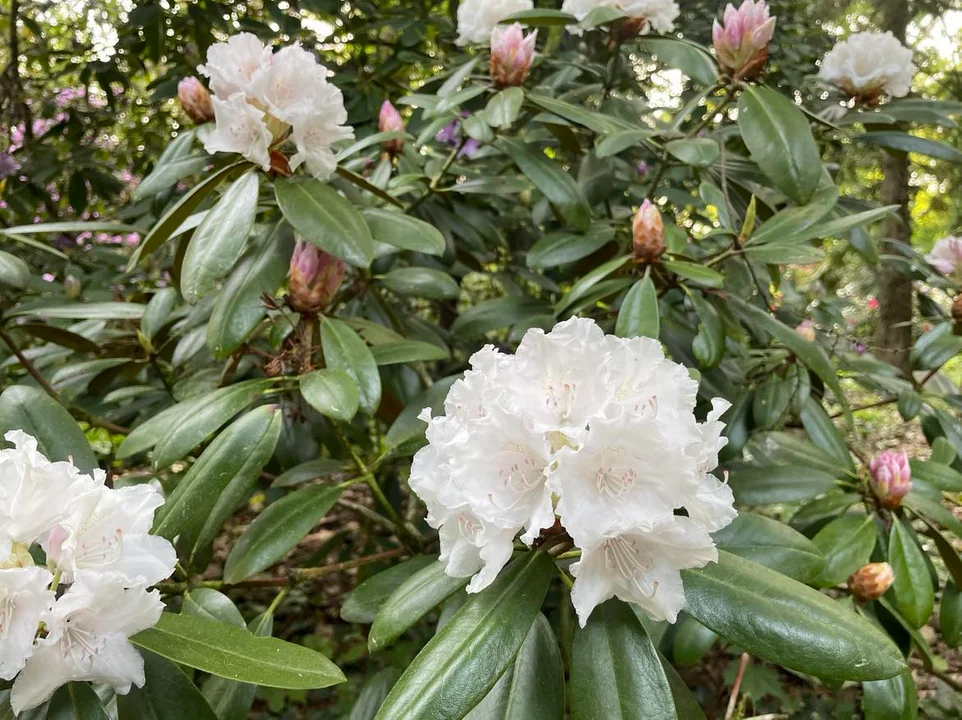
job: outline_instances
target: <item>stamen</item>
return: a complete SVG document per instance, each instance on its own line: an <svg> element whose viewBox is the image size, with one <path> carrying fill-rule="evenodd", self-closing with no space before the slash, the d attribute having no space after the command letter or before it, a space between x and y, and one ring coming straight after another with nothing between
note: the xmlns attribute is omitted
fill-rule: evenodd
<svg viewBox="0 0 962 720"><path fill-rule="evenodd" d="M637 474L631 467L620 473L616 473L612 467L601 466L597 471L595 479L596 488L600 494L607 495L613 499L618 500L631 490L637 479Z"/></svg>

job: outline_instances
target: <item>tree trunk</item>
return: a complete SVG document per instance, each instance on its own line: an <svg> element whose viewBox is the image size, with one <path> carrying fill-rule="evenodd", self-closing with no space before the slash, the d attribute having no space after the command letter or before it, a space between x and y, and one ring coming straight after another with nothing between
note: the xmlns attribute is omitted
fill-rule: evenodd
<svg viewBox="0 0 962 720"><path fill-rule="evenodd" d="M901 369L907 377L911 371L909 356L913 338L912 326L914 297L912 279L900 272L898 265L882 264L879 269L877 296L879 307L875 344L878 357ZM909 208L909 159L906 153L887 151L883 162L884 179L881 190L882 205L897 205L899 210L883 224L883 242L888 239L910 244L912 235ZM889 0L884 7L883 29L890 31L904 44L910 17L909 0Z"/></svg>

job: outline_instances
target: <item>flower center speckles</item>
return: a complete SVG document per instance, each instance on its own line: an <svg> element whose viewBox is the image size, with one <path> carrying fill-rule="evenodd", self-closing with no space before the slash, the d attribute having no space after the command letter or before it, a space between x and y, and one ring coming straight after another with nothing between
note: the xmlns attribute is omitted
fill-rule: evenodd
<svg viewBox="0 0 962 720"><path fill-rule="evenodd" d="M474 544L481 529L481 524L465 513L463 512L458 514L458 522L459 532L462 538L468 542Z"/></svg>
<svg viewBox="0 0 962 720"><path fill-rule="evenodd" d="M112 564L121 557L123 542L123 532L119 527L111 530L105 530L98 532L81 532L77 548L77 565L83 567L93 567ZM93 525L96 518L91 518L89 525Z"/></svg>
<svg viewBox="0 0 962 720"><path fill-rule="evenodd" d="M603 545L606 566L609 571L617 572L621 577L632 585L644 596L649 598L654 596L658 587L658 582L651 583L644 577L644 573L650 572L654 566L650 558L645 556L638 550L636 542L622 536L618 536L605 541Z"/></svg>
<svg viewBox="0 0 962 720"><path fill-rule="evenodd" d="M65 621L60 641L63 654L72 658L79 664L83 664L88 667L92 667L94 657L106 644L106 636L98 635L78 625L74 617L68 617Z"/></svg>
<svg viewBox="0 0 962 720"><path fill-rule="evenodd" d="M558 414L562 421L567 420L575 403L578 384L567 379L558 379L549 374L544 383L545 403L548 409Z"/></svg>
<svg viewBox="0 0 962 720"><path fill-rule="evenodd" d="M13 592L6 588L0 587L0 640L6 639L10 628L13 623L13 617L16 607L15 596Z"/></svg>
<svg viewBox="0 0 962 720"><path fill-rule="evenodd" d="M501 470L499 474L506 487L517 493L522 494L542 485L545 480L543 464L538 462L528 448L521 448L517 450L522 456Z"/></svg>
<svg viewBox="0 0 962 720"><path fill-rule="evenodd" d="M637 473L631 468L618 471L609 466L602 466L597 470L595 478L595 485L598 492L613 499L620 499L632 488L637 480Z"/></svg>

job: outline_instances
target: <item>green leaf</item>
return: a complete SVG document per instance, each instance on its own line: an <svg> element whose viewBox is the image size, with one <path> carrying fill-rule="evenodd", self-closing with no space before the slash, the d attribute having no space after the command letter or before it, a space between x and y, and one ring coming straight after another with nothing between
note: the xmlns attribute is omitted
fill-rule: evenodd
<svg viewBox="0 0 962 720"><path fill-rule="evenodd" d="M376 145L396 139L413 140L413 136L405 132L393 131L385 131L372 134L359 140L337 153L336 158L337 162L340 163L363 150Z"/></svg>
<svg viewBox="0 0 962 720"><path fill-rule="evenodd" d="M375 618L368 637L368 649L372 653L387 647L428 613L467 584L469 578L455 578L444 573L444 563L434 562L415 573L398 586L381 605Z"/></svg>
<svg viewBox="0 0 962 720"><path fill-rule="evenodd" d="M549 27L573 24L577 24L577 18L567 13L558 10L550 9L533 9L517 12L507 16L500 20L500 24L507 24L516 22L521 23L530 27Z"/></svg>
<svg viewBox="0 0 962 720"><path fill-rule="evenodd" d="M268 462L278 439L282 422L282 413L274 406L261 406L243 416L224 430L205 450L180 481L156 514L152 533L172 540L179 535L195 537L207 522L219 500L230 484L239 478L241 483L248 484L255 481L264 465ZM223 523L222 513L215 513Z"/></svg>
<svg viewBox="0 0 962 720"><path fill-rule="evenodd" d="M69 221L63 222L39 223L3 228L0 234L9 235L23 235L53 233L57 234L68 233L72 234L106 232L119 234L128 233L143 232L140 228L131 225L115 222L98 222Z"/></svg>
<svg viewBox="0 0 962 720"><path fill-rule="evenodd" d="M215 589L202 587L193 589L184 593L182 613L187 615L221 622L239 627L246 627L246 624L240 612L231 600L227 596Z"/></svg>
<svg viewBox="0 0 962 720"><path fill-rule="evenodd" d="M159 469L168 467L205 441L232 418L254 402L274 383L269 380L253 380L220 389L196 399L186 414L177 418L176 422L158 427L159 435L154 448L153 467ZM137 431L147 428L147 422L128 436L118 451L119 455Z"/></svg>
<svg viewBox="0 0 962 720"><path fill-rule="evenodd" d="M443 255L446 248L445 238L435 227L425 222L402 213L380 208L367 208L362 211L362 215L368 226L375 242L383 243L402 249L433 255Z"/></svg>
<svg viewBox="0 0 962 720"><path fill-rule="evenodd" d="M706 720L706 716L698 701L678 673L660 652L659 658L671 689L678 719L691 720Z"/></svg>
<svg viewBox="0 0 962 720"><path fill-rule="evenodd" d="M543 601L553 573L553 562L544 552L532 552L524 555L509 564L486 590L471 596L416 657L395 685L381 707L376 718L414 718L430 720L463 716L484 698L511 664L529 633Z"/></svg>
<svg viewBox="0 0 962 720"><path fill-rule="evenodd" d="M294 244L293 233L287 223L276 223L248 252L229 275L216 299L207 328L207 344L216 357L225 358L242 346L268 313L263 298L264 293L274 294L287 275Z"/></svg>
<svg viewBox="0 0 962 720"><path fill-rule="evenodd" d="M915 684L910 670L906 670L895 677L883 680L864 682L863 687L862 709L866 720L914 720L918 717L917 710L917 694Z"/></svg>
<svg viewBox="0 0 962 720"><path fill-rule="evenodd" d="M155 626L132 637L131 643L180 664L233 680L286 689L309 689L322 688L343 682L345 678L341 671L323 655L307 648L268 637L256 637L246 630L218 622L164 612Z"/></svg>
<svg viewBox="0 0 962 720"><path fill-rule="evenodd" d="M899 649L881 630L828 597L779 573L720 550L718 562L701 569L683 571L687 611L703 624L749 653L789 669L819 677L855 680L877 680L895 676L906 667Z"/></svg>
<svg viewBox="0 0 962 720"><path fill-rule="evenodd" d="M253 684L238 682L214 675L206 678L200 690L219 720L247 720L257 692L257 686ZM259 637L270 637L273 629L273 616L267 613L263 613L250 622L247 626L248 631Z"/></svg>
<svg viewBox="0 0 962 720"><path fill-rule="evenodd" d="M133 199L135 203L153 197L174 187L183 179L204 169L212 160L211 156L206 153L182 156L165 163L158 163L154 169L137 187L134 192Z"/></svg>
<svg viewBox="0 0 962 720"><path fill-rule="evenodd" d="M321 327L321 342L326 363L329 368L344 370L355 382L359 391L360 406L367 414L373 414L379 405L381 397L381 381L377 366L371 351L358 334L342 321L324 317Z"/></svg>
<svg viewBox="0 0 962 720"><path fill-rule="evenodd" d="M564 296L559 300L554 309L555 315L560 315L570 308L578 301L588 295L589 291L610 275L618 270L627 263L631 256L626 254L608 261L590 271L578 279Z"/></svg>
<svg viewBox="0 0 962 720"><path fill-rule="evenodd" d="M74 350L84 353L98 352L100 348L98 344L81 335L56 326L34 323L26 323L16 325L18 330L25 332L36 338Z"/></svg>
<svg viewBox="0 0 962 720"><path fill-rule="evenodd" d="M800 413L800 419L811 441L818 447L854 474L855 466L845 441L819 402L814 398L810 396L802 406Z"/></svg>
<svg viewBox="0 0 962 720"><path fill-rule="evenodd" d="M646 274L644 278L636 282L628 292L619 310L615 328L615 334L620 337L630 338L635 337L646 337L658 340L660 329L660 320L657 291L650 277Z"/></svg>
<svg viewBox="0 0 962 720"><path fill-rule="evenodd" d="M825 566L814 582L819 587L832 587L846 581L849 576L868 562L876 542L876 532L873 518L859 513L849 513L830 522L815 535L813 542L825 556Z"/></svg>
<svg viewBox="0 0 962 720"><path fill-rule="evenodd" d="M691 667L698 664L711 649L718 640L717 634L700 623L687 613L683 613L676 624L671 644L672 661L679 667L684 668Z"/></svg>
<svg viewBox="0 0 962 720"><path fill-rule="evenodd" d="M52 461L66 461L70 459L83 473L89 473L98 466L96 458L82 430L66 409L40 389L23 385L12 385L0 394L0 437L12 430L21 430L37 439L39 451Z"/></svg>
<svg viewBox="0 0 962 720"><path fill-rule="evenodd" d="M952 323L942 323L922 335L910 352L911 363L914 368L921 370L926 370L938 368L962 351L962 337L954 335Z"/></svg>
<svg viewBox="0 0 962 720"><path fill-rule="evenodd" d="M319 458L293 467L276 477L271 486L273 488L283 488L305 483L309 481L326 477L334 474L343 472L354 465L349 461L337 460L330 458Z"/></svg>
<svg viewBox="0 0 962 720"><path fill-rule="evenodd" d="M177 302L178 296L177 291L174 287L160 288L147 304L141 319L141 332L148 340L152 340L167 322Z"/></svg>
<svg viewBox="0 0 962 720"><path fill-rule="evenodd" d="M419 555L396 565L369 578L356 587L346 598L341 609L341 618L347 622L369 624L374 621L380 608L392 593L409 578L419 571L437 561L436 556Z"/></svg>
<svg viewBox="0 0 962 720"><path fill-rule="evenodd" d="M144 314L145 306L137 303L115 302L97 302L95 303L74 303L66 305L46 306L34 306L18 310L9 314L9 317L28 316L34 316L46 318L90 320L137 320Z"/></svg>
<svg viewBox="0 0 962 720"><path fill-rule="evenodd" d="M595 154L599 159L603 159L615 156L627 149L641 145L643 140L651 136L653 131L640 129L638 130L629 130L613 132L600 141L595 148Z"/></svg>
<svg viewBox="0 0 962 720"><path fill-rule="evenodd" d="M804 205L812 199L822 177L822 165L819 151L812 134L807 117L793 102L775 91L764 87L747 87L738 101L738 124L742 138L749 150L754 161L779 190L799 204Z"/></svg>
<svg viewBox="0 0 962 720"><path fill-rule="evenodd" d="M331 187L313 178L279 178L274 182L277 202L286 219L303 238L325 251L354 266L366 268L374 258L374 245L370 229L361 214L344 198Z"/></svg>
<svg viewBox="0 0 962 720"><path fill-rule="evenodd" d="M223 168L208 177L188 191L151 229L131 257L127 266L128 273L143 259L161 247L179 227L222 182L229 177L241 173L252 166L250 162L242 161Z"/></svg>
<svg viewBox="0 0 962 720"><path fill-rule="evenodd" d="M663 37L646 37L639 40L639 45L654 55L666 66L679 69L692 80L703 85L714 85L718 80L718 69L710 54L701 47L693 43L675 38Z"/></svg>
<svg viewBox="0 0 962 720"><path fill-rule="evenodd" d="M193 683L176 664L150 651L143 651L146 681L143 688L132 687L128 695L117 695L118 720L182 720L186 718L201 720L216 720L217 716L212 709L205 698Z"/></svg>
<svg viewBox="0 0 962 720"><path fill-rule="evenodd" d="M559 719L564 717L565 705L564 671L561 654L551 626L543 614L538 613L513 664L508 668L488 695L465 716L465 720L506 720Z"/></svg>
<svg viewBox="0 0 962 720"><path fill-rule="evenodd" d="M343 492L343 488L315 485L298 490L271 504L261 513L234 544L225 564L223 578L229 584L237 583L269 567L279 561L309 533L333 506Z"/></svg>
<svg viewBox="0 0 962 720"><path fill-rule="evenodd" d="M825 563L822 551L807 537L778 521L759 515L742 512L725 528L712 535L719 548L777 571L803 583L807 583L820 573Z"/></svg>
<svg viewBox="0 0 962 720"><path fill-rule="evenodd" d="M489 125L496 128L508 128L515 122L521 110L524 100L524 91L518 87L509 87L497 93L488 101L484 113L484 118Z"/></svg>
<svg viewBox="0 0 962 720"><path fill-rule="evenodd" d="M685 139L673 140L665 143L664 148L667 152L684 163L696 167L709 167L717 160L720 154L720 148L716 140L706 139L697 139Z"/></svg>
<svg viewBox="0 0 962 720"><path fill-rule="evenodd" d="M596 133L605 135L623 131L631 131L646 130L641 124L626 121L621 118L588 109L581 104L573 104L547 96L528 92L525 97L531 102L552 114L576 124L584 126Z"/></svg>
<svg viewBox="0 0 962 720"><path fill-rule="evenodd" d="M551 309L543 301L521 296L508 296L482 302L469 308L460 314L452 325L451 330L456 337L474 337L482 335L490 331L507 327L546 313L550 313Z"/></svg>
<svg viewBox="0 0 962 720"><path fill-rule="evenodd" d="M707 287L716 288L721 288L724 284L724 276L717 271L709 267L686 261L666 261L662 263L666 269L682 278L698 283Z"/></svg>
<svg viewBox="0 0 962 720"><path fill-rule="evenodd" d="M301 377L299 383L301 395L311 406L323 415L345 422L350 422L357 413L359 402L358 388L352 377L343 370L328 368L314 371Z"/></svg>
<svg viewBox="0 0 962 720"><path fill-rule="evenodd" d="M216 283L230 271L242 253L253 227L256 214L259 188L259 177L256 172L248 171L233 183L208 213L190 239L182 264L180 287L186 301L193 304L216 289Z"/></svg>
<svg viewBox="0 0 962 720"><path fill-rule="evenodd" d="M21 289L25 287L28 283L31 275L30 267L20 258L4 251L0 251L0 285Z"/></svg>
<svg viewBox="0 0 962 720"><path fill-rule="evenodd" d="M701 367L706 368L716 367L721 361L724 355L725 345L725 333L720 315L711 302L700 293L694 291L689 296L699 320L698 332L693 341L692 350Z"/></svg>
<svg viewBox="0 0 962 720"><path fill-rule="evenodd" d="M550 160L541 153L532 151L522 142L502 138L497 141L497 145L517 166L520 170L551 203L557 206L564 218L572 225L581 230L587 230L590 221L591 213L586 201L573 177L563 170L560 165Z"/></svg>
<svg viewBox="0 0 962 720"><path fill-rule="evenodd" d="M925 556L914 540L911 533L900 519L896 519L892 524L889 542L888 559L895 577L892 587L896 607L902 616L916 628L920 628L928 622L934 607L934 591Z"/></svg>
<svg viewBox="0 0 962 720"><path fill-rule="evenodd" d="M942 595L940 605L939 626L942 637L951 648L958 648L962 643L962 595L954 582L948 581Z"/></svg>
<svg viewBox="0 0 962 720"><path fill-rule="evenodd" d="M352 709L348 720L372 720L386 697L401 674L401 670L394 667L386 667L373 675L364 685Z"/></svg>
<svg viewBox="0 0 962 720"><path fill-rule="evenodd" d="M756 434L752 440L752 455L768 464L809 467L837 476L845 475L845 466L826 454L799 434L782 431L773 431Z"/></svg>
<svg viewBox="0 0 962 720"><path fill-rule="evenodd" d="M574 639L571 676L571 720L595 718L676 718L675 708L668 682L653 644L641 624L626 604L618 600L611 600L595 608L585 628L576 630Z"/></svg>
<svg viewBox="0 0 962 720"><path fill-rule="evenodd" d="M450 358L450 353L447 349L431 343L419 341L405 341L401 342L372 346L371 351L376 364L380 366L418 362L426 362L444 360Z"/></svg>
<svg viewBox="0 0 962 720"><path fill-rule="evenodd" d="M416 450L418 445L423 443L426 429L426 423L418 418L423 408L428 407L432 409L432 414L436 415L442 411L443 404L448 392L459 376L449 376L438 380L429 388L410 401L391 426L385 437L386 446L395 452L399 452L399 448L408 449L411 454Z"/></svg>
<svg viewBox="0 0 962 720"><path fill-rule="evenodd" d="M923 155L929 157L954 163L962 163L962 152L945 143L896 131L879 131L856 135L852 139L903 152Z"/></svg>
<svg viewBox="0 0 962 720"><path fill-rule="evenodd" d="M400 295L421 297L433 299L456 299L460 291L459 285L449 274L437 269L421 267L408 267L395 269L386 274L381 281L387 288Z"/></svg>
<svg viewBox="0 0 962 720"><path fill-rule="evenodd" d="M46 720L109 720L110 716L100 699L89 683L81 682L71 682L59 688L54 694L47 705ZM121 720L126 720L126 716L120 715Z"/></svg>
<svg viewBox="0 0 962 720"><path fill-rule="evenodd" d="M614 239L614 234L610 227L594 226L586 234L578 234L566 232L553 233L545 236L531 247L527 254L526 260L527 266L531 269L546 269L575 262L589 256Z"/></svg>

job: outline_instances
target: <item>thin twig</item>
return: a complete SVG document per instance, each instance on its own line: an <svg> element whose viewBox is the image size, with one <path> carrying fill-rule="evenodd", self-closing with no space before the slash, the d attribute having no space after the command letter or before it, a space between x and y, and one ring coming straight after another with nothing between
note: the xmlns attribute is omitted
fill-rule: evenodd
<svg viewBox="0 0 962 720"><path fill-rule="evenodd" d="M407 207L405 213L410 214L424 203L428 199L436 193L442 179L456 159L467 142L469 138L464 136L460 141L452 150L439 171L433 178L425 194L418 198Z"/></svg>
<svg viewBox="0 0 962 720"><path fill-rule="evenodd" d="M733 716L737 705L737 701L744 675L751 657L748 653L742 653L738 670L733 685L730 699L724 716L725 720L730 720Z"/></svg>

